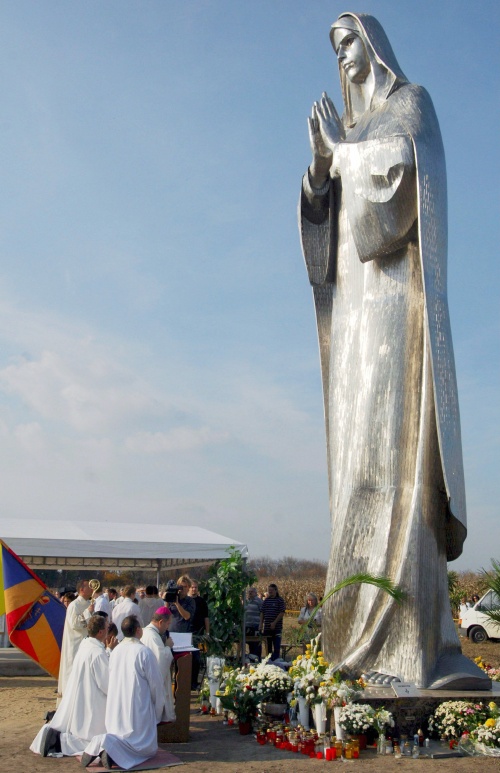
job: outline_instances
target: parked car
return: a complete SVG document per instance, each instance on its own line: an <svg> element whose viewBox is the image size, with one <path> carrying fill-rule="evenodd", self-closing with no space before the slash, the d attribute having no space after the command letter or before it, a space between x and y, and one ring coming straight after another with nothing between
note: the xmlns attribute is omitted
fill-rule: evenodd
<svg viewBox="0 0 500 773"><path fill-rule="evenodd" d="M467 636L473 643L481 643L491 639L500 639L500 625L492 621L483 611L487 611L500 608L500 597L490 589L473 607L464 612L459 620L459 631L462 636Z"/></svg>

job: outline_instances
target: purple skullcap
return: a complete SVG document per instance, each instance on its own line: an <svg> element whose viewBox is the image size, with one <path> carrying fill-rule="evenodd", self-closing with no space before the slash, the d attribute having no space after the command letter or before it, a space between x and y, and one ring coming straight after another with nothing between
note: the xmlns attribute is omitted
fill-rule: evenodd
<svg viewBox="0 0 500 773"><path fill-rule="evenodd" d="M170 609L166 606L162 606L155 611L155 614L160 615L169 616L172 614L171 613Z"/></svg>

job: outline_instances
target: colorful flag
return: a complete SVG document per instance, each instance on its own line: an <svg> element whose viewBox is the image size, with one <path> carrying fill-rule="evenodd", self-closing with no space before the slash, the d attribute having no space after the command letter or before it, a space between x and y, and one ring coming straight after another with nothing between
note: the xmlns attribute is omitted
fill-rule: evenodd
<svg viewBox="0 0 500 773"><path fill-rule="evenodd" d="M5 615L5 605L4 594L3 582L2 559L2 552L0 549L0 615Z"/></svg>
<svg viewBox="0 0 500 773"><path fill-rule="evenodd" d="M58 677L62 639L66 610L63 604L52 595L45 585L34 573L4 542L0 540L2 560L7 630L11 643L35 661L56 679Z"/></svg>

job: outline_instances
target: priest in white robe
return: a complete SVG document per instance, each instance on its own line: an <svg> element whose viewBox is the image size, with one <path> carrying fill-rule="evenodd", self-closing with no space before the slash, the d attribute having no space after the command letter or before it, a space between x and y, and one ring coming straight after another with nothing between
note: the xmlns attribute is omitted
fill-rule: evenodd
<svg viewBox="0 0 500 773"><path fill-rule="evenodd" d="M104 612L111 620L112 609L111 605L107 596L103 592L102 588L98 588L93 594L92 598L94 603L94 612Z"/></svg>
<svg viewBox="0 0 500 773"><path fill-rule="evenodd" d="M153 652L157 660L163 679L165 694L165 705L161 721L164 722L175 722L176 718L174 702L172 690L171 669L173 658L171 647L173 646L173 642L171 638L164 639L167 634L171 619L171 613L167 606L163 606L158 608L152 617L151 621L143 630L141 641L144 644Z"/></svg>
<svg viewBox="0 0 500 773"><path fill-rule="evenodd" d="M126 770L140 764L153 757L158 750L157 735L157 725L161 720L165 702L163 679L156 659L151 650L140 641L142 629L137 616L128 616L122 623L123 640L110 655L110 663L108 695L105 720L107 733L95 736L86 748L82 758L82 764L85 768L99 756L103 765L109 769L114 764Z"/></svg>
<svg viewBox="0 0 500 773"><path fill-rule="evenodd" d="M63 698L51 721L42 727L30 747L31 751L46 756L53 752L61 752L66 756L81 755L89 742L95 735L105 732L105 715L109 673L109 657L106 652L105 641L108 630L108 622L103 616L93 615L88 622L88 637L83 640L77 652Z"/></svg>
<svg viewBox="0 0 500 773"><path fill-rule="evenodd" d="M121 628L122 621L127 617L132 615L137 617L142 627L143 622L139 607L133 600L136 594L136 588L132 584L124 587L122 594L122 601L112 609L112 620L117 627L118 631L117 637L120 642L123 638L123 634Z"/></svg>
<svg viewBox="0 0 500 773"><path fill-rule="evenodd" d="M142 619L143 627L147 626L151 621L154 613L159 607L163 606L163 602L160 598L158 588L152 585L148 585L145 590L145 596L139 600L139 608Z"/></svg>
<svg viewBox="0 0 500 773"><path fill-rule="evenodd" d="M78 597L68 605L63 633L60 666L58 684L58 706L63 695L70 676L76 654L80 645L87 634L87 623L94 610L90 602L92 591L87 580L79 580L76 586Z"/></svg>

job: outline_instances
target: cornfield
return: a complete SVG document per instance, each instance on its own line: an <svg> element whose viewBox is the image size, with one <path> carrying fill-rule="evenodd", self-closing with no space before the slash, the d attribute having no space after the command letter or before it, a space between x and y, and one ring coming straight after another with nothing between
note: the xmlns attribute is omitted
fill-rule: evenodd
<svg viewBox="0 0 500 773"><path fill-rule="evenodd" d="M324 595L325 585L325 581L324 577L303 579L297 579L285 578L281 580L273 577L264 578L260 577L255 585L259 592L266 593L269 583L277 583L280 596L284 598L288 612L299 611L305 604L306 595L311 592L316 594L319 600Z"/></svg>

